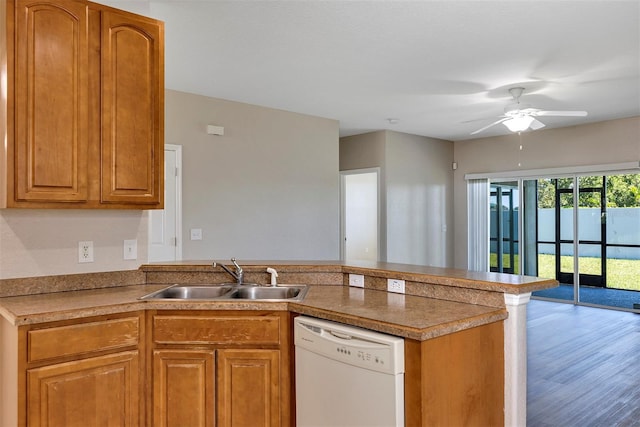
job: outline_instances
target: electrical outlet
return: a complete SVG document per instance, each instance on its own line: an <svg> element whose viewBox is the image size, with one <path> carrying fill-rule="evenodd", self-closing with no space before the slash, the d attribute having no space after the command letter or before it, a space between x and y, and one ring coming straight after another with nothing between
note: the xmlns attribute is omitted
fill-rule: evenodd
<svg viewBox="0 0 640 427"><path fill-rule="evenodd" d="M190 229L190 238L192 241L197 240L203 240L203 236L202 229L196 228L192 229Z"/></svg>
<svg viewBox="0 0 640 427"><path fill-rule="evenodd" d="M364 276L362 275L353 274L349 274L349 286L364 288Z"/></svg>
<svg viewBox="0 0 640 427"><path fill-rule="evenodd" d="M78 263L87 263L94 262L93 245L93 241L78 241Z"/></svg>
<svg viewBox="0 0 640 427"><path fill-rule="evenodd" d="M137 259L137 240L133 239L134 240L124 240L123 255L123 259L126 260L133 260Z"/></svg>
<svg viewBox="0 0 640 427"><path fill-rule="evenodd" d="M403 294L405 293L405 282L404 280L394 279L388 279L387 288L388 292L393 292Z"/></svg>

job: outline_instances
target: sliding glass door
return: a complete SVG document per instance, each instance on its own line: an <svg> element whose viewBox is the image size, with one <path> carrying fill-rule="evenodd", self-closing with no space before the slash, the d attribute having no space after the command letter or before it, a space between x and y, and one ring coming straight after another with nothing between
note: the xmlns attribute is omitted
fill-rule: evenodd
<svg viewBox="0 0 640 427"><path fill-rule="evenodd" d="M530 275L556 279L561 283L558 288L536 292L534 296L577 303L607 306L633 310L640 307L640 174L625 175L604 175L533 179L491 182L491 208L490 225L491 271Z"/></svg>
<svg viewBox="0 0 640 427"><path fill-rule="evenodd" d="M491 183L490 189L490 271L519 274L519 250L518 227L518 218L519 190L517 181L501 182Z"/></svg>

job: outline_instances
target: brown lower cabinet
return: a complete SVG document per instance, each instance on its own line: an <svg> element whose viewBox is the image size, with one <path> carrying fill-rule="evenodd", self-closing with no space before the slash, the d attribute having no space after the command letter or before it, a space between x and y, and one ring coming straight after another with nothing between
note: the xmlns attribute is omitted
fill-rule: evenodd
<svg viewBox="0 0 640 427"><path fill-rule="evenodd" d="M405 426L442 427L458 426L471 427L500 427L504 425L504 327L502 321L460 331L423 341L405 339Z"/></svg>
<svg viewBox="0 0 640 427"><path fill-rule="evenodd" d="M27 418L29 426L80 426L87 425L130 426L139 425L139 355L137 351L129 351L27 370Z"/></svg>
<svg viewBox="0 0 640 427"><path fill-rule="evenodd" d="M144 426L144 403L145 317L144 312L125 313L15 327L0 318L0 394L2 401L0 405L0 426L37 427L108 425L113 426Z"/></svg>
<svg viewBox="0 0 640 427"><path fill-rule="evenodd" d="M111 426L195 427L204 426L295 426L295 400L292 355L292 314L286 311L251 311L148 310L15 327L0 317L0 426L37 427L106 425ZM405 426L502 426L504 422L504 337L501 321L422 341L405 339Z"/></svg>
<svg viewBox="0 0 640 427"><path fill-rule="evenodd" d="M196 427L265 426L290 426L292 421L291 413L290 316L288 312L152 312L148 315L152 349L152 383L153 403L150 413L151 426L165 427L192 426Z"/></svg>

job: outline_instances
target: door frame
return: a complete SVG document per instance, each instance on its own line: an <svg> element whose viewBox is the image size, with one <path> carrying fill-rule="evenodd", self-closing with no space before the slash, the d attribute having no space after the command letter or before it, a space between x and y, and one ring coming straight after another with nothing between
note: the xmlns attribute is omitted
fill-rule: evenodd
<svg viewBox="0 0 640 427"><path fill-rule="evenodd" d="M353 169L340 171L340 254L340 259L345 261L346 251L346 176L369 173L375 173L377 178L376 182L377 206L377 234L376 238L377 250L377 256L378 262L381 258L381 249L380 245L381 239L381 202L380 177L381 167L372 167L374 168Z"/></svg>
<svg viewBox="0 0 640 427"><path fill-rule="evenodd" d="M175 249L176 260L181 260L182 258L183 241L182 234L182 146L175 144L165 144L164 149L165 152L170 151L174 152L176 160L175 181L175 206L176 210L175 221L176 234ZM151 254L151 248L152 244L151 239L151 214L148 217L148 227L147 248L148 252L147 259L149 262L149 254ZM162 168L166 169L166 161ZM166 197L165 198L165 207L167 202ZM167 157L165 154L165 160Z"/></svg>

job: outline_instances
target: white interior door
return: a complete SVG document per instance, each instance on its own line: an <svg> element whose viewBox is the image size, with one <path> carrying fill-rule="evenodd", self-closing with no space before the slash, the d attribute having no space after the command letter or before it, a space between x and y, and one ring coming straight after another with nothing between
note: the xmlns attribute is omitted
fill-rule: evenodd
<svg viewBox="0 0 640 427"><path fill-rule="evenodd" d="M151 210L149 220L149 243L148 254L149 262L164 261L173 261L182 259L181 188L181 146L168 144L165 147L165 208L161 210Z"/></svg>
<svg viewBox="0 0 640 427"><path fill-rule="evenodd" d="M357 260L378 261L378 245L379 239L378 235L379 225L378 212L379 206L378 197L378 170L364 170L362 171L345 171L341 173L342 190L343 198L342 202L343 256L345 260L353 261Z"/></svg>

